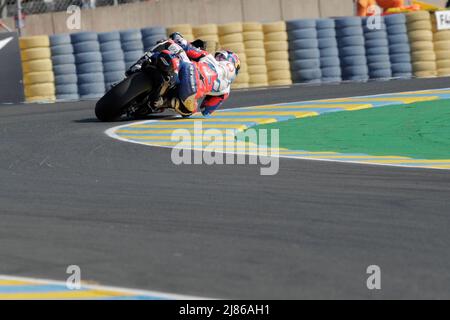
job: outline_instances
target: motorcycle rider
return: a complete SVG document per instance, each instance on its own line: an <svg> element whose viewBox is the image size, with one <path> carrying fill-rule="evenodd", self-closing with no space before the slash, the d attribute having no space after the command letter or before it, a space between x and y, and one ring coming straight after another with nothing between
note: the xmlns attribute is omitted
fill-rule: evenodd
<svg viewBox="0 0 450 320"><path fill-rule="evenodd" d="M174 33L169 36L168 48L152 54L151 59L176 82L176 88L175 93L169 99L168 103L176 112L183 116L189 116L199 110L204 116L211 115L229 96L232 82L235 80L240 68L240 61L238 56L234 53L230 51L219 51L213 56L206 51L197 47L190 43L179 33ZM163 106L165 102L162 98L154 103L156 107ZM204 98L199 108L198 106L198 100ZM196 41L197 45L202 46L201 41Z"/></svg>

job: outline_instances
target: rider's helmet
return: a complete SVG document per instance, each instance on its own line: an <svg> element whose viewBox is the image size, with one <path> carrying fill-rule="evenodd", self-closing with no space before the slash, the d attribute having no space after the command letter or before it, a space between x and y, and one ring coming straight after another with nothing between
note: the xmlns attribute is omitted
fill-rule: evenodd
<svg viewBox="0 0 450 320"><path fill-rule="evenodd" d="M183 48L187 48L186 47L188 43L188 42L181 33L177 32L175 32L170 35L169 34L169 38L179 45Z"/></svg>
<svg viewBox="0 0 450 320"><path fill-rule="evenodd" d="M227 61L233 64L235 68L236 72L236 76L237 75L240 69L241 65L240 60L237 54L231 51L227 50L224 50L216 52L214 56L217 61Z"/></svg>

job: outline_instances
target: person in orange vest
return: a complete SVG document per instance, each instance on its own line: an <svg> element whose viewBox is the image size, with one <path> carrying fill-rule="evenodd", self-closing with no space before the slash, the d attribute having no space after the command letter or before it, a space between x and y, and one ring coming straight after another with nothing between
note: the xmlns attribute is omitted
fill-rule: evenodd
<svg viewBox="0 0 450 320"><path fill-rule="evenodd" d="M378 0L376 1L378 5L379 6L385 11L386 11L391 8L399 8L404 7L404 0Z"/></svg>
<svg viewBox="0 0 450 320"><path fill-rule="evenodd" d="M376 0L355 0L355 1L357 5L357 15L360 16L364 17L368 15L368 8L371 6L376 5Z"/></svg>
<svg viewBox="0 0 450 320"><path fill-rule="evenodd" d="M404 0L356 0L357 4L357 14L360 16L365 16L369 15L369 14L368 10L370 6L377 5L383 9L385 11L386 11L391 8L395 8L404 7Z"/></svg>

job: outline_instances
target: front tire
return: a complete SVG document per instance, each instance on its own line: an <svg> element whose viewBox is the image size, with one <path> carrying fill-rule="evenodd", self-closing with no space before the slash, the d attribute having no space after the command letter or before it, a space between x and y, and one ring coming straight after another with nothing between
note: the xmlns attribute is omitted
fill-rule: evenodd
<svg viewBox="0 0 450 320"><path fill-rule="evenodd" d="M138 98L150 93L152 89L152 81L150 76L144 72L138 72L126 78L108 91L96 104L95 111L96 116L99 120L104 122L117 120L119 118L124 114L129 106Z"/></svg>

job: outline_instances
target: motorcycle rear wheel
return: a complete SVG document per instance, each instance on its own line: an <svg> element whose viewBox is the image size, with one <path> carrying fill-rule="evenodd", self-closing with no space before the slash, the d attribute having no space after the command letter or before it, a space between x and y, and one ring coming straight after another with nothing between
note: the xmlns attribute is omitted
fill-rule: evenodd
<svg viewBox="0 0 450 320"><path fill-rule="evenodd" d="M142 96L150 94L153 87L151 76L144 72L138 72L128 77L110 89L97 103L95 109L96 117L101 121L105 122L114 121L120 118L124 114L126 113L128 107L135 101Z"/></svg>

